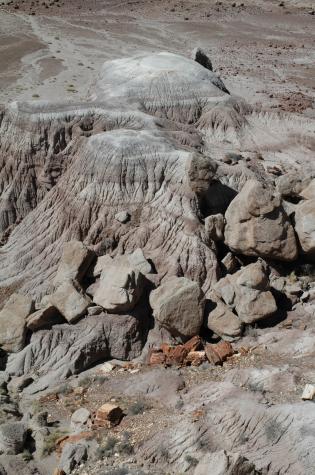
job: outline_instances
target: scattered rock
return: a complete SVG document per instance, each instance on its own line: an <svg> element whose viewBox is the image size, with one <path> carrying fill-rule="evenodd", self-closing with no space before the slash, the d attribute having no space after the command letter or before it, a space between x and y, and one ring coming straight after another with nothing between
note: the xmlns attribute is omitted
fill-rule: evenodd
<svg viewBox="0 0 315 475"><path fill-rule="evenodd" d="M303 253L310 257L314 257L315 253L315 199L311 199L300 203L296 206L295 211L295 230L298 236L299 242Z"/></svg>
<svg viewBox="0 0 315 475"><path fill-rule="evenodd" d="M204 296L200 287L197 283L183 277L173 277L164 281L159 288L151 292L150 297L150 303L157 321L173 335L186 339L198 334L202 324L205 301Z"/></svg>
<svg viewBox="0 0 315 475"><path fill-rule="evenodd" d="M110 428L118 425L123 417L123 413L122 409L118 406L110 403L106 403L101 406L96 412L95 417L93 424L97 427L103 427Z"/></svg>
<svg viewBox="0 0 315 475"><path fill-rule="evenodd" d="M261 320L272 314L278 309L274 298L269 289L269 282L266 267L262 262L258 261L256 263L250 264L232 275L228 275L219 281L214 287L215 291L231 309L235 311L242 322L251 323Z"/></svg>
<svg viewBox="0 0 315 475"><path fill-rule="evenodd" d="M315 385L310 384L306 384L304 388L303 393L301 398L304 400L313 400L315 396Z"/></svg>
<svg viewBox="0 0 315 475"><path fill-rule="evenodd" d="M215 364L215 365L222 364L226 359L234 354L234 351L232 346L229 342L223 341L222 341L217 344L207 344L205 347L205 353L210 363Z"/></svg>
<svg viewBox="0 0 315 475"><path fill-rule="evenodd" d="M131 216L129 212L127 211L121 211L115 215L115 219L119 222L123 224L128 223L126 222L130 221Z"/></svg>
<svg viewBox="0 0 315 475"><path fill-rule="evenodd" d="M63 283L63 282L74 281L81 283L90 266L95 258L95 253L80 241L73 240L65 243L64 242L62 254L54 281L56 287Z"/></svg>
<svg viewBox="0 0 315 475"><path fill-rule="evenodd" d="M119 260L115 259L112 263L107 266L102 272L99 286L94 295L93 301L108 311L114 313L119 313L129 311L133 309L141 296L144 288L144 277L138 270L127 264L123 259Z"/></svg>
<svg viewBox="0 0 315 475"><path fill-rule="evenodd" d="M250 256L258 256L287 261L291 261L297 258L297 248L294 230L286 214L283 209L279 195L275 195L272 190L255 180L249 180L243 187L239 194L233 199L226 212L225 217L226 221L225 232L225 242L230 249L235 252Z"/></svg>
<svg viewBox="0 0 315 475"><path fill-rule="evenodd" d="M56 307L61 314L69 323L73 323L86 313L87 309L91 303L90 299L77 289L73 282L69 281L64 281L58 288L55 293L50 296L52 304Z"/></svg>
<svg viewBox="0 0 315 475"><path fill-rule="evenodd" d="M211 292L209 304L210 305L210 310L207 317L207 328L208 328L223 339L229 341L233 341L241 336L242 332L243 323L238 316L234 314L227 304L218 297L215 292Z"/></svg>
<svg viewBox="0 0 315 475"><path fill-rule="evenodd" d="M89 424L91 420L91 414L89 410L83 407L78 409L72 414L71 419L71 429L76 432L80 432L89 428Z"/></svg>
<svg viewBox="0 0 315 475"><path fill-rule="evenodd" d="M26 330L26 319L32 312L34 308L33 302L31 298L26 296L15 293L8 300L0 313L0 346L4 351L11 352L19 352L23 347L25 342Z"/></svg>
<svg viewBox="0 0 315 475"><path fill-rule="evenodd" d="M87 447L82 443L73 444L67 443L63 448L59 464L59 468L67 475L73 473L73 470L77 467L82 463L87 460L88 453L87 452Z"/></svg>
<svg viewBox="0 0 315 475"><path fill-rule="evenodd" d="M204 455L198 464L193 473L193 475L257 475L261 472L255 471L255 465L242 456L238 453L229 453L224 450L216 452L208 453Z"/></svg>
<svg viewBox="0 0 315 475"><path fill-rule="evenodd" d="M0 454L13 455L20 454L23 450L26 439L27 431L25 425L21 422L12 422L0 425Z"/></svg>

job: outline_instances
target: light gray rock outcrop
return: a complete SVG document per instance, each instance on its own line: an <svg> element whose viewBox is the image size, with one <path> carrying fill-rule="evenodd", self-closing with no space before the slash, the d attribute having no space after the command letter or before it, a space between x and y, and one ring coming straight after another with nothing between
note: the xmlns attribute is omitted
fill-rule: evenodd
<svg viewBox="0 0 315 475"><path fill-rule="evenodd" d="M30 297L19 294L13 294L6 303L0 314L0 348L8 352L16 352L22 349L24 345L26 333L26 319L32 312L34 308L32 299Z"/></svg>
<svg viewBox="0 0 315 475"><path fill-rule="evenodd" d="M249 180L243 187L241 191L233 200L226 211L225 242L230 249L235 252L250 256L258 256L287 261L293 261L297 256L297 245L294 230L281 204L281 200L279 195L275 195L272 190L259 182L254 180Z"/></svg>
<svg viewBox="0 0 315 475"><path fill-rule="evenodd" d="M162 282L161 286L150 293L150 304L153 309L154 318L173 335L178 336L185 339L198 334L202 324L205 302L203 293L198 283L183 277L173 277Z"/></svg>

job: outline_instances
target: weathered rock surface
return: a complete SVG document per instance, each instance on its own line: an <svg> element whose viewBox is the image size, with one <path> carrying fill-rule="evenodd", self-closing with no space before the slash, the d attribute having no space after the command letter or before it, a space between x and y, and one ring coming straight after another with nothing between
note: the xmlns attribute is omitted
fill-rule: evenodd
<svg viewBox="0 0 315 475"><path fill-rule="evenodd" d="M16 352L22 349L24 345L26 333L26 318L33 312L33 302L31 298L20 294L13 294L6 303L0 314L0 346L4 351L11 352Z"/></svg>
<svg viewBox="0 0 315 475"><path fill-rule="evenodd" d="M91 316L75 325L64 324L55 326L50 330L41 330L33 334L30 343L25 349L8 360L8 371L13 375L18 376L36 373L35 383L25 389L30 392L45 388L73 374L77 374L97 362L111 357L126 360L139 356L143 345L143 330L144 324L139 315L137 319L130 315L104 315Z"/></svg>
<svg viewBox="0 0 315 475"><path fill-rule="evenodd" d="M25 425L21 422L8 422L10 423L0 425L0 454L15 455L23 451L26 438L27 431Z"/></svg>
<svg viewBox="0 0 315 475"><path fill-rule="evenodd" d="M66 281L76 281L80 283L91 265L95 256L94 252L81 242L76 240L74 240L64 243L61 257L56 275L54 281L55 286L58 286Z"/></svg>
<svg viewBox="0 0 315 475"><path fill-rule="evenodd" d="M59 464L59 468L67 475L72 473L74 469L78 467L79 465L87 460L87 447L83 443L79 443L75 444L67 443L63 448Z"/></svg>
<svg viewBox="0 0 315 475"><path fill-rule="evenodd" d="M242 328L243 324L240 318L236 315L232 311L228 305L219 298L215 292L210 293L210 300L209 304L210 308L207 317L206 326L216 334L225 340L232 341L240 337L242 333Z"/></svg>
<svg viewBox="0 0 315 475"><path fill-rule="evenodd" d="M298 204L295 209L295 228L303 253L313 258L315 255L315 199L309 199Z"/></svg>
<svg viewBox="0 0 315 475"><path fill-rule="evenodd" d="M86 313L87 309L91 303L91 301L81 290L77 288L73 281L65 280L50 297L50 300L52 304L69 323L75 322L77 320Z"/></svg>
<svg viewBox="0 0 315 475"><path fill-rule="evenodd" d="M89 422L91 422L91 414L89 410L83 407L82 407L78 409L71 415L71 427L75 432L79 432L87 429L88 427Z"/></svg>
<svg viewBox="0 0 315 475"><path fill-rule="evenodd" d="M269 289L269 281L265 265L258 261L256 263L250 264L234 274L228 275L219 281L215 286L215 291L229 307L235 311L242 322L247 323L252 323L260 320L272 314L278 309L274 298Z"/></svg>
<svg viewBox="0 0 315 475"><path fill-rule="evenodd" d="M114 313L119 313L129 311L133 309L141 296L144 288L144 280L143 275L129 264L124 261L126 260L122 258L120 259L115 259L111 264L109 263L101 273L99 286L94 295L93 302L101 306L108 311Z"/></svg>
<svg viewBox="0 0 315 475"><path fill-rule="evenodd" d="M275 195L272 190L257 181L249 180L244 186L241 191L231 203L228 208L225 215L226 222L225 231L225 242L232 251L251 256L258 256L287 261L293 261L297 256L297 248L294 230L287 216L282 207L280 197Z"/></svg>
<svg viewBox="0 0 315 475"><path fill-rule="evenodd" d="M198 284L186 278L178 278L174 277L165 281L155 290L150 295L150 304L153 309L153 313L156 320L172 334L185 339L198 334L203 320L203 315L205 302L203 293Z"/></svg>
<svg viewBox="0 0 315 475"><path fill-rule="evenodd" d="M223 450L217 452L211 453L204 455L198 464L194 471L194 475L258 475L262 472L256 470L254 464L250 462L244 457L239 454L232 453L228 453Z"/></svg>
<svg viewBox="0 0 315 475"><path fill-rule="evenodd" d="M38 310L27 317L26 321L26 325L29 330L34 331L49 327L57 323L61 323L62 318L60 313L57 308L52 305L48 305L43 308Z"/></svg>

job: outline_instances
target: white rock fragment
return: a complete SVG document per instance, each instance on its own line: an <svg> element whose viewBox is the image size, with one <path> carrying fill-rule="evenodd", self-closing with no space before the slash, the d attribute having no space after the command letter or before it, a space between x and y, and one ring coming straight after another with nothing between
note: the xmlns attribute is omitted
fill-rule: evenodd
<svg viewBox="0 0 315 475"><path fill-rule="evenodd" d="M313 400L313 399L315 395L315 385L311 384L306 384L304 388L304 390L301 398L304 400Z"/></svg>

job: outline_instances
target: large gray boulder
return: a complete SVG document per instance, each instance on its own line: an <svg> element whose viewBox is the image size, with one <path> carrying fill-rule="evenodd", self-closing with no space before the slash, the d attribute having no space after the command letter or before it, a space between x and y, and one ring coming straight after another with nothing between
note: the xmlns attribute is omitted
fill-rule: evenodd
<svg viewBox="0 0 315 475"><path fill-rule="evenodd" d="M72 240L64 243L61 257L56 275L54 281L55 287L66 281L74 281L81 282L93 261L95 257L95 253L81 242L76 240Z"/></svg>
<svg viewBox="0 0 315 475"><path fill-rule="evenodd" d="M77 320L87 312L87 308L90 306L91 302L90 298L83 293L80 288L77 287L74 282L65 280L50 297L51 303L69 323L73 323Z"/></svg>
<svg viewBox="0 0 315 475"><path fill-rule="evenodd" d="M315 199L309 199L298 204L295 209L295 230L298 236L299 242L303 253L311 257L315 257Z"/></svg>
<svg viewBox="0 0 315 475"><path fill-rule="evenodd" d="M32 299L30 297L18 294L13 294L6 303L0 314L0 348L8 352L16 352L21 350L24 345L26 333L26 319L32 312L34 307Z"/></svg>
<svg viewBox="0 0 315 475"><path fill-rule="evenodd" d="M224 278L220 279L218 283L213 287L215 291L226 304L235 311L241 321L245 323L253 323L269 316L277 310L276 302L270 290L269 280L266 267L262 262L258 261L245 267L239 271L232 275L228 275Z"/></svg>
<svg viewBox="0 0 315 475"><path fill-rule="evenodd" d="M34 392L57 383L71 375L79 373L99 361L109 358L115 358L123 360L132 359L140 355L143 346L145 321L144 323L145 310L135 317L129 315L115 315L105 314L94 316L90 316L74 325L64 324L56 325L50 330L41 330L33 334L29 345L22 351L9 358L7 366L8 372L13 376L34 375L35 382L26 388L26 392Z"/></svg>
<svg viewBox="0 0 315 475"><path fill-rule="evenodd" d="M174 277L164 281L157 289L151 292L150 297L150 304L153 309L153 313L156 320L174 336L178 336L184 339L191 337L199 333L203 318L205 302L204 295L198 283L183 277Z"/></svg>
<svg viewBox="0 0 315 475"><path fill-rule="evenodd" d="M241 320L231 309L216 293L212 291L209 296L210 303L209 301L210 308L209 312L207 316L206 325L208 329L212 330L215 334L219 336L223 339L227 341L233 341L241 336L242 332L243 323Z"/></svg>
<svg viewBox="0 0 315 475"><path fill-rule="evenodd" d="M94 295L93 300L94 303L101 306L108 311L114 313L119 313L129 311L133 309L141 296L144 288L144 279L143 274L129 263L124 256L122 256L108 263L101 273L99 285Z"/></svg>
<svg viewBox="0 0 315 475"><path fill-rule="evenodd" d="M281 204L280 196L273 193L272 189L268 188L256 180L249 180L243 187L239 194L233 199L225 214L226 224L224 233L226 245L234 252L250 256L258 256L286 261L293 261L297 256L297 245L294 230Z"/></svg>
<svg viewBox="0 0 315 475"><path fill-rule="evenodd" d="M75 468L82 463L87 460L88 453L86 444L82 443L67 443L63 448L59 464L59 469L63 471L67 475L72 473Z"/></svg>
<svg viewBox="0 0 315 475"><path fill-rule="evenodd" d="M15 455L22 452L24 448L24 445L26 440L27 430L25 426L22 422L11 422L4 424L0 425L0 454Z"/></svg>

